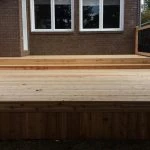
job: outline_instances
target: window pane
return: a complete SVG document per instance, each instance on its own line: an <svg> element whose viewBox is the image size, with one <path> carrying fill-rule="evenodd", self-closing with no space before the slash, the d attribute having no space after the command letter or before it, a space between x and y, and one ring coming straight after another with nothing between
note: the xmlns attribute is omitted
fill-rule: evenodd
<svg viewBox="0 0 150 150"><path fill-rule="evenodd" d="M86 29L93 28L91 29L95 28L99 28L99 0L83 0L83 28Z"/></svg>
<svg viewBox="0 0 150 150"><path fill-rule="evenodd" d="M34 0L35 4L35 28L38 29L51 29L51 9L50 0Z"/></svg>
<svg viewBox="0 0 150 150"><path fill-rule="evenodd" d="M55 28L58 29L71 29L71 0L55 0Z"/></svg>
<svg viewBox="0 0 150 150"><path fill-rule="evenodd" d="M118 28L120 27L119 23L120 25L120 0L104 0L104 14L103 27L106 28Z"/></svg>

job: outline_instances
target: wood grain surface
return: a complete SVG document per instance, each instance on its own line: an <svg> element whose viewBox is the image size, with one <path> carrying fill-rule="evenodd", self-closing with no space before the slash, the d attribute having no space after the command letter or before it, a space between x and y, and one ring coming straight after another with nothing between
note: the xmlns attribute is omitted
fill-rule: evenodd
<svg viewBox="0 0 150 150"><path fill-rule="evenodd" d="M13 139L54 139L52 140L61 139L97 139L150 139L150 70L141 69L137 70L124 70L122 69L118 70L112 69L114 70L35 70L1 70L0 73L0 139L4 140Z"/></svg>

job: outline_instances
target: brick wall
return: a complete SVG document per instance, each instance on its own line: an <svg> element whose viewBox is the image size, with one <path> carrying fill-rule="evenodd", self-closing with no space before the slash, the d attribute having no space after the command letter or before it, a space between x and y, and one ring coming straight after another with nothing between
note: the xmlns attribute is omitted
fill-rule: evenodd
<svg viewBox="0 0 150 150"><path fill-rule="evenodd" d="M30 33L30 50L32 55L48 55L46 54L55 55L61 55L66 54L70 55L74 54L76 55L81 54L85 55L87 54L91 55L96 54L133 54L134 52L134 42L135 28L137 24L138 20L137 13L138 15L138 4L139 0L125 0L125 28L123 32L106 33L102 32L95 33L95 32L88 33L88 32L84 33L79 32L79 0L75 0L75 31L72 33L59 33Z"/></svg>
<svg viewBox="0 0 150 150"><path fill-rule="evenodd" d="M21 12L21 0L0 0L0 56L22 56L26 54L23 52L22 37L22 29Z"/></svg>
<svg viewBox="0 0 150 150"><path fill-rule="evenodd" d="M19 16L18 5L18 1L16 0L1 0L0 3L0 56L19 56L20 54L20 40L19 25L18 14Z"/></svg>
<svg viewBox="0 0 150 150"><path fill-rule="evenodd" d="M29 33L29 44L30 42L29 48L32 55L64 55L62 54L71 55L73 54L78 55L78 54L82 55L90 54L88 55L101 54L130 54L134 53L134 31L138 21L137 13L138 15L138 4L139 0L135 0L133 1L129 0L125 0L125 30L122 32L107 33L101 32L96 32L98 33L93 32L89 33L89 32L83 33L79 32L79 8L78 3L79 5L79 0L75 0L75 31L72 33L31 33L29 28L30 35ZM25 55L22 49L22 35L21 12L21 0L0 0L0 56L21 56ZM28 14L28 22L30 27L30 11ZM28 11L29 9L29 2L28 4Z"/></svg>

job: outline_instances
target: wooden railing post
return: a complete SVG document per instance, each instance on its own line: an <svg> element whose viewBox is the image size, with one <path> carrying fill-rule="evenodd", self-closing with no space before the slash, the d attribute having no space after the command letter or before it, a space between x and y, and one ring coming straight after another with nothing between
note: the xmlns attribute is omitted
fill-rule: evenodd
<svg viewBox="0 0 150 150"><path fill-rule="evenodd" d="M135 54L146 56L150 56L150 42L149 44L150 38L150 25L145 25L147 26L138 27L138 26L136 27L135 36ZM146 49L143 48L145 47Z"/></svg>
<svg viewBox="0 0 150 150"><path fill-rule="evenodd" d="M136 26L135 35L135 54L138 54L138 34L139 28L140 27Z"/></svg>

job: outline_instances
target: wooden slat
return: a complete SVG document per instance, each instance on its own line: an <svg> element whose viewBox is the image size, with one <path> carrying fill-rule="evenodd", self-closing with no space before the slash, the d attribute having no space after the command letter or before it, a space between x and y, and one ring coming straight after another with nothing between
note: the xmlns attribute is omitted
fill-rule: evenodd
<svg viewBox="0 0 150 150"><path fill-rule="evenodd" d="M148 56L149 58L150 54L150 53L143 52L139 52L136 54L143 56Z"/></svg>
<svg viewBox="0 0 150 150"><path fill-rule="evenodd" d="M138 30L140 31L141 30L149 29L150 27L150 25L146 25L142 27L141 26Z"/></svg>
<svg viewBox="0 0 150 150"><path fill-rule="evenodd" d="M59 136L58 135L57 118L57 113L47 113L47 126L45 127L46 129L46 134L48 139L58 139Z"/></svg>
<svg viewBox="0 0 150 150"><path fill-rule="evenodd" d="M22 102L29 101L27 102L34 101L53 101L51 102L60 101L150 101L150 71L148 70L88 70L64 70L60 71L56 70L46 71L10 71L6 71L2 70L4 71L0 71L0 102L8 102L12 101L18 102L18 101ZM82 109L80 106L78 109ZM57 107L54 108L57 110Z"/></svg>
<svg viewBox="0 0 150 150"><path fill-rule="evenodd" d="M135 54L139 55L138 54L138 37L139 39L138 34L139 30L138 25L135 30Z"/></svg>
<svg viewBox="0 0 150 150"><path fill-rule="evenodd" d="M150 70L146 70L141 70L44 70L40 71L26 70L6 70L0 71L0 140L19 139L66 139L150 139L150 123L149 119L150 113Z"/></svg>
<svg viewBox="0 0 150 150"><path fill-rule="evenodd" d="M108 109L107 112L100 111L96 112L81 112L79 113L74 111L73 113L59 112L54 113L48 112L50 113L37 112L31 113L27 112L22 114L14 112L8 113L4 113L0 112L0 122L1 120L0 129L0 140L19 139L54 139L52 140L61 139L149 139L150 135L149 113L143 113L142 110L138 112L133 108L134 112L125 112L123 109L122 112L113 112ZM28 119L23 120L24 118L24 114L28 115Z"/></svg>
<svg viewBox="0 0 150 150"><path fill-rule="evenodd" d="M79 140L79 134L81 136L82 131L81 133L80 129L80 125L81 117L81 113L79 112L73 111L75 112L67 112L67 137L70 139L74 139Z"/></svg>
<svg viewBox="0 0 150 150"><path fill-rule="evenodd" d="M0 139L3 140L10 139L10 113L0 113Z"/></svg>
<svg viewBox="0 0 150 150"><path fill-rule="evenodd" d="M2 65L0 66L0 70L52 70L61 69L59 70L64 69L62 70L67 69L150 69L150 64L99 64L101 65L93 64L88 64L90 65L84 64L86 65L82 64L78 65L74 64L76 65L42 65L44 66L40 65L21 65L23 66L19 65Z"/></svg>
<svg viewBox="0 0 150 150"><path fill-rule="evenodd" d="M47 120L46 115L46 113L29 113L28 116L28 128L27 126L28 130L28 137L30 137L32 139L44 139L48 136L46 136L46 132L45 129Z"/></svg>
<svg viewBox="0 0 150 150"><path fill-rule="evenodd" d="M134 55L104 55L106 56L97 55L89 56L91 55L83 56L85 55L80 55L78 56L30 56L18 58L19 57L9 58L0 58L0 69L15 69L20 70L37 70L42 69L40 70L55 69L121 69L119 68L126 69L140 69L145 68L149 69L150 67L150 59L146 57L142 56ZM136 50L137 48L137 42L138 38L137 35L137 31L136 34Z"/></svg>

